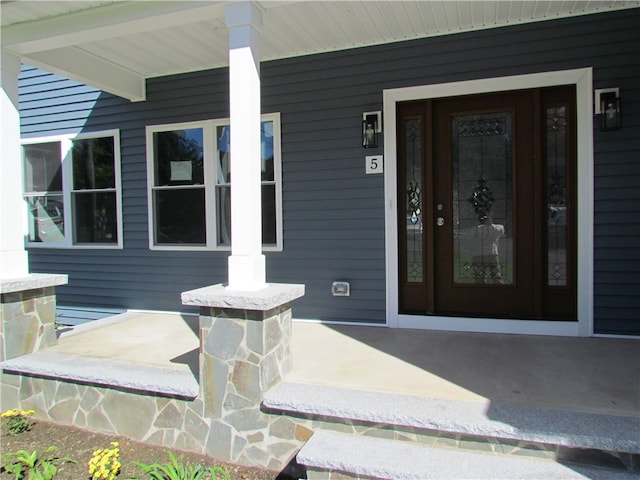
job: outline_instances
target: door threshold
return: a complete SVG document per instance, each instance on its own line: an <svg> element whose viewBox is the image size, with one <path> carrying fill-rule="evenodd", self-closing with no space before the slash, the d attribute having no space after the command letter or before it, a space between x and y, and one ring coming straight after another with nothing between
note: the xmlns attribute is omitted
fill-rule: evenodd
<svg viewBox="0 0 640 480"><path fill-rule="evenodd" d="M452 331L484 333L565 336L580 336L579 321L524 320L460 317L402 315L398 316L398 328Z"/></svg>

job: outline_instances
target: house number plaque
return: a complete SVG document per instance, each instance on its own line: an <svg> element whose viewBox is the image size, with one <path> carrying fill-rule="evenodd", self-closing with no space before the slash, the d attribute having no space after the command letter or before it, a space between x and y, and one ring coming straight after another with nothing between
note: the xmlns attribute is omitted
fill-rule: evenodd
<svg viewBox="0 0 640 480"><path fill-rule="evenodd" d="M372 156L366 156L366 174L379 174L383 173L383 155L374 155Z"/></svg>

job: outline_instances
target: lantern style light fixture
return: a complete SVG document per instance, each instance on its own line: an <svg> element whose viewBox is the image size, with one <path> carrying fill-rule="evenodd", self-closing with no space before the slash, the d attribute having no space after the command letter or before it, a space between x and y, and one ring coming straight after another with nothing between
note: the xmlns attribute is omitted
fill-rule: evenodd
<svg viewBox="0 0 640 480"><path fill-rule="evenodd" d="M382 132L381 125L381 111L375 112L367 112L363 113L362 128L362 146L365 148L374 148L378 147L378 133Z"/></svg>
<svg viewBox="0 0 640 480"><path fill-rule="evenodd" d="M620 101L619 96L617 96L615 92L612 92L601 95L601 108L603 112L602 116L601 127L602 131L615 130L621 128Z"/></svg>
<svg viewBox="0 0 640 480"><path fill-rule="evenodd" d="M596 90L597 103L596 104L596 114L600 114L600 131L609 131L616 130L621 128L621 116L619 90L618 88L612 88L610 89L606 89Z"/></svg>

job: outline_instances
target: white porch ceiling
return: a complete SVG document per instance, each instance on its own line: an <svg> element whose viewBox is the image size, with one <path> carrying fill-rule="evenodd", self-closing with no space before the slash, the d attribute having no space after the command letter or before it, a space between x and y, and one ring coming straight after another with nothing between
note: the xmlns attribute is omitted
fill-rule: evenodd
<svg viewBox="0 0 640 480"><path fill-rule="evenodd" d="M144 100L144 80L148 78L226 66L228 61L228 34L225 24L225 7L230 1L63 1L1 0L0 7L2 49L20 57L23 62L100 88L133 100ZM257 1L264 11L261 52L262 61L481 29L622 9L640 7L640 0L594 1L328 1L290 1Z"/></svg>

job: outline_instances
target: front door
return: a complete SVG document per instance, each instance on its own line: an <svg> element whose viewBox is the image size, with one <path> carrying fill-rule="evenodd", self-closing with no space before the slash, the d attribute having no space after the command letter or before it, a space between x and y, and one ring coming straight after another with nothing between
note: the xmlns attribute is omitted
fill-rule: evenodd
<svg viewBox="0 0 640 480"><path fill-rule="evenodd" d="M398 136L400 308L402 313L499 318L576 319L575 270L575 155L574 88L562 87L398 103Z"/></svg>

